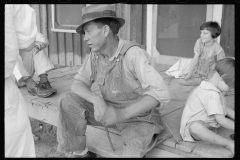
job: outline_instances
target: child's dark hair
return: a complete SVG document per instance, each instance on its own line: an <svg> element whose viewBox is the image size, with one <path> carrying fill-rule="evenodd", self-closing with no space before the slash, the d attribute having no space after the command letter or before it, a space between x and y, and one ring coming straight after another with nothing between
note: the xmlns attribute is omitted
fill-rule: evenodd
<svg viewBox="0 0 240 160"><path fill-rule="evenodd" d="M211 32L212 39L213 38L217 38L221 33L221 29L218 23L216 22L210 21L208 22L207 22L203 24L200 26L200 30L202 30L206 29Z"/></svg>
<svg viewBox="0 0 240 160"><path fill-rule="evenodd" d="M217 72L218 72L220 76L224 76L222 77L224 82L231 88L233 88L235 84L235 59L231 57L227 57L218 61L217 62L215 68Z"/></svg>

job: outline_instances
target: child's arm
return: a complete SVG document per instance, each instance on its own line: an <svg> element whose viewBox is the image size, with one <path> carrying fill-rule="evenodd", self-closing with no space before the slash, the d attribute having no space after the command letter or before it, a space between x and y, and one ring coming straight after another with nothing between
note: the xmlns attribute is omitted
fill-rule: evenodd
<svg viewBox="0 0 240 160"><path fill-rule="evenodd" d="M229 107L226 106L226 112L228 117L234 120L235 120L235 111Z"/></svg>
<svg viewBox="0 0 240 160"><path fill-rule="evenodd" d="M215 114L214 116L216 120L219 124L221 126L228 129L234 130L235 126L234 121L225 117L224 115L220 114Z"/></svg>
<svg viewBox="0 0 240 160"><path fill-rule="evenodd" d="M199 54L195 54L193 59L192 60L190 64L190 66L187 76L186 75L185 79L189 79L192 75L192 73L194 69L198 63L199 58Z"/></svg>

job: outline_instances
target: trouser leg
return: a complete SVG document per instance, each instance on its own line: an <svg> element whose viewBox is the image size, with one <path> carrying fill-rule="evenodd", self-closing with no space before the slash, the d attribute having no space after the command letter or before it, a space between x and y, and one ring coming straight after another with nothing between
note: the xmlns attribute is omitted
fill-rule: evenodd
<svg viewBox="0 0 240 160"><path fill-rule="evenodd" d="M73 93L67 93L69 94L62 95L59 99L59 115L57 131L58 146L57 150L60 152L64 152L64 153L77 151L77 152L81 151L80 152L84 150L86 146L86 134L85 136L86 128L87 124L92 125L101 125L101 123L95 121L93 113L93 105L80 97L77 95Z"/></svg>
<svg viewBox="0 0 240 160"><path fill-rule="evenodd" d="M34 51L28 52L24 52L26 53L22 54L23 64L29 74L30 74L32 78L36 70L36 73L38 76L42 74L46 74L46 73L54 68L54 66L51 61L47 56L44 50L42 50L37 53L37 54L33 56L32 52Z"/></svg>
<svg viewBox="0 0 240 160"><path fill-rule="evenodd" d="M36 71L36 73L38 76L44 74L45 74L51 70L54 69L54 66L49 58L45 52L44 48L43 50L39 51L33 58L34 63L34 67Z"/></svg>
<svg viewBox="0 0 240 160"><path fill-rule="evenodd" d="M144 117L139 117L132 119L132 122L130 122L124 123L118 126L122 128L121 132L122 136L122 140L124 141L124 149L122 157L142 157L155 146L158 137L165 129L163 125L162 124L160 114L153 113L149 115Z"/></svg>
<svg viewBox="0 0 240 160"><path fill-rule="evenodd" d="M26 78L30 76L26 69L25 68L22 62L22 60L20 56L19 55L18 60L14 68L14 69L13 73L17 81L17 82L21 83L24 79L26 76Z"/></svg>
<svg viewBox="0 0 240 160"><path fill-rule="evenodd" d="M21 55L23 63L23 64L26 70L32 78L35 72L34 64L33 59L32 51L29 52L26 52L22 53L22 57Z"/></svg>

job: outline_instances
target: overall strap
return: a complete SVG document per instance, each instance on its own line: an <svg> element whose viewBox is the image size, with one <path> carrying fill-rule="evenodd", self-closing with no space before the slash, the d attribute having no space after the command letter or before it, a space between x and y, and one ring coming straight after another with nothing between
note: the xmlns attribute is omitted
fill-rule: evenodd
<svg viewBox="0 0 240 160"><path fill-rule="evenodd" d="M126 40L124 43L125 43L122 48L120 52L120 55L124 55L128 50L129 49L134 46L139 46L141 49L141 46L139 44L129 41Z"/></svg>

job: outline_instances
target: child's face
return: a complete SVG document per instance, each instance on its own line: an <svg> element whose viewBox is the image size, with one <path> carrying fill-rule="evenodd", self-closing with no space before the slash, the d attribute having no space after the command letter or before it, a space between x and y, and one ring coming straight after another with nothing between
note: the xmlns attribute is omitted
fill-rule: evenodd
<svg viewBox="0 0 240 160"><path fill-rule="evenodd" d="M213 39L211 35L211 32L209 30L205 29L201 30L201 32L200 37L203 43L207 43L212 41Z"/></svg>

